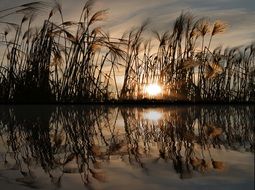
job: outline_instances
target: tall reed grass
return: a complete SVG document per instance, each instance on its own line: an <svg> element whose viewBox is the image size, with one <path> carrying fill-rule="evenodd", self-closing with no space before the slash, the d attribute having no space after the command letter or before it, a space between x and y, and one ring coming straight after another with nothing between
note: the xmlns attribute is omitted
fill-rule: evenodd
<svg viewBox="0 0 255 190"><path fill-rule="evenodd" d="M147 172L151 163L155 164L160 160L164 160L166 164L172 165L176 172L182 179L194 177L213 170L221 170L228 164L226 158L224 163L211 152L215 151L236 150L250 152L254 152L254 106L222 106L198 107L194 106L182 107L159 107L155 110L163 113L162 118L155 120L145 118L143 114L151 110L145 107L135 108L130 107L80 106L39 106L18 106L1 106L0 111L0 125L1 157L0 167L12 171L14 177L19 184L30 187L41 187L41 180L50 179L51 183L57 187L61 186L68 175L75 174L80 174L82 182L89 188L97 180L105 183L108 174L106 165L117 159L120 164L136 166ZM154 172L155 167L151 167L149 172ZM124 123L117 122L121 119Z"/></svg>
<svg viewBox="0 0 255 190"><path fill-rule="evenodd" d="M139 27L123 34L122 38L110 38L109 34L97 24L105 18L106 10L95 11L92 9L94 1L90 0L85 4L77 21L65 21L60 3L56 2L41 27L37 28L33 26L34 17L40 9L45 9L45 4L41 2L30 3L0 11L0 24L8 27L1 34L1 45L4 49L0 67L0 103L50 103L55 102L64 103L87 102L104 102L112 100L140 100L148 98L144 92L144 86L153 83L157 83L163 87L163 95L157 98L169 101L224 101L228 102L235 101L255 101L255 48L254 44L244 47L223 49L219 47L212 49L211 43L215 35L225 32L227 25L221 21L209 22L206 18L196 19L189 13L183 13L176 19L172 31L168 30L161 34L156 31L152 32L158 42L156 50L152 48L152 40L145 40L143 36L148 27L149 23L145 22ZM5 18L16 13L23 14L23 18L20 23L13 23L5 22ZM116 74L120 74L119 70L123 70L124 81L120 89ZM60 25L56 21L59 15L61 19Z"/></svg>

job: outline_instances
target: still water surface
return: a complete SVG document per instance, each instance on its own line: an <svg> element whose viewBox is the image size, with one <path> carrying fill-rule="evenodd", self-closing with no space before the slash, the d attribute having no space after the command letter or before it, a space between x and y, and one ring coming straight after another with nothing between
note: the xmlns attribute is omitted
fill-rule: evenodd
<svg viewBox="0 0 255 190"><path fill-rule="evenodd" d="M150 190L163 189L232 189L254 189L254 152L255 106L179 106L157 107L126 107L86 106L0 106L0 189L119 189L146 189Z"/></svg>

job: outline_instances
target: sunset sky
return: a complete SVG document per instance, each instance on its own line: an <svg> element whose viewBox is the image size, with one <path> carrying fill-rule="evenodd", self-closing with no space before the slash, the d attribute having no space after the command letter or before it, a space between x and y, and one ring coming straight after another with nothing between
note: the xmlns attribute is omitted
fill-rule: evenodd
<svg viewBox="0 0 255 190"><path fill-rule="evenodd" d="M140 23L148 18L151 20L150 29L155 29L159 31L164 31L172 28L173 22L180 13L188 11L198 18L207 17L212 21L219 19L227 22L230 26L228 30L225 34L217 35L214 40L212 45L214 46L221 45L233 47L249 43L255 40L255 5L254 0L215 0L213 1L197 0L129 0L97 0L95 4L95 10L107 9L109 13L107 19L102 23L110 32L111 36L118 36L124 31L140 24ZM77 20L79 14L83 3L87 1L81 0L61 0L65 20ZM0 0L1 4L1 9L4 9L25 3L34 2L28 0ZM44 1L48 3L52 3L52 1Z"/></svg>

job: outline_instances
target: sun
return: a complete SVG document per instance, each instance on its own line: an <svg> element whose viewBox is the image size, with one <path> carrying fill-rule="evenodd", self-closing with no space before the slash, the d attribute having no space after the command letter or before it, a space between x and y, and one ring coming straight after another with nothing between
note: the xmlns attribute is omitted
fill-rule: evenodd
<svg viewBox="0 0 255 190"><path fill-rule="evenodd" d="M145 86L145 94L146 92L149 96L154 97L160 94L161 92L162 94L162 89L160 85L159 87L159 85L155 83L156 84L149 84Z"/></svg>

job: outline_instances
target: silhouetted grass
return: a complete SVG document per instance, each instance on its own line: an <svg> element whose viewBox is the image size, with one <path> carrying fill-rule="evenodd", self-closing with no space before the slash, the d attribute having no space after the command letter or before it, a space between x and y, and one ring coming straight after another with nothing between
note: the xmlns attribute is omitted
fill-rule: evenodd
<svg viewBox="0 0 255 190"><path fill-rule="evenodd" d="M49 106L15 106L11 107L1 107L0 118L0 138L2 145L2 163L6 169L17 173L21 173L23 177L16 180L26 186L35 186L40 184L38 179L42 174L46 174L54 185L60 186L64 175L80 174L82 180L86 186L90 186L94 179L103 182L107 180L107 174L104 170L104 165L111 163L112 158L140 168L147 172L153 172L148 169L148 159L155 164L160 160L164 160L168 164L173 165L175 171L179 174L181 179L196 177L197 173L194 177L193 172L206 173L212 170L223 170L229 163L214 159L211 151L224 149L254 152L254 106L228 106L214 107L198 106L174 107L168 108L159 106L157 109L124 107L117 108L100 106L63 106L59 107ZM151 111L155 111L162 114L161 118L154 120L143 115ZM41 174L37 178L35 172L39 167ZM120 117L125 122L120 125L117 121Z"/></svg>
<svg viewBox="0 0 255 190"><path fill-rule="evenodd" d="M144 22L141 26L123 34L122 38L110 38L108 33L98 26L98 22L105 18L106 10L94 12L92 8L94 2L90 0L86 2L77 21L68 21L64 20L61 6L57 1L40 28L33 28L32 23L35 16L41 9L45 9L46 5L41 2L30 3L0 11L0 23L8 26L0 35L2 39L1 43L5 48L0 67L0 103L74 103L97 102L108 102L134 100L139 101L149 98L144 91L145 84L158 83L163 89L163 94L156 98L167 101L204 102L220 101L225 102L255 102L255 48L254 43L246 47L227 49L219 47L211 50L211 44L213 37L225 31L227 26L223 21L217 21L210 23L206 18L196 19L189 13L182 13L176 20L171 31L165 31L162 35L155 31L151 32L159 42L156 51L152 49L152 41L144 40L143 35L148 28L149 22ZM24 15L20 23L9 23L4 21L5 18L16 13L20 13ZM124 68L124 81L120 90L116 76ZM59 15L61 19L61 23L57 25L54 19Z"/></svg>

